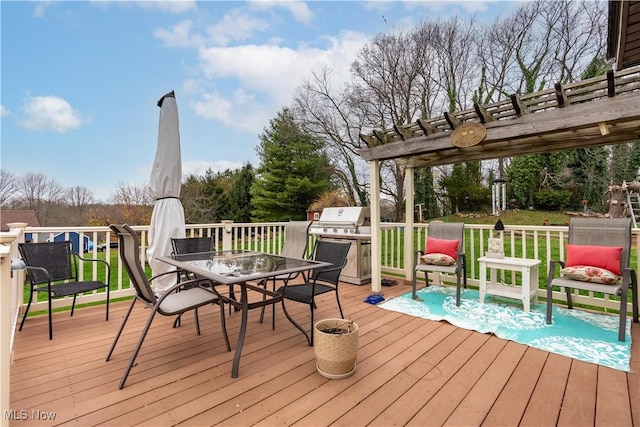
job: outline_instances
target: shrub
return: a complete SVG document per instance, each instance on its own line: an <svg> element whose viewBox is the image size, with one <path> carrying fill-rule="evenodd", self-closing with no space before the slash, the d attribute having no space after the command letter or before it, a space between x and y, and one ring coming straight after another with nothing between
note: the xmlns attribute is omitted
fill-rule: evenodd
<svg viewBox="0 0 640 427"><path fill-rule="evenodd" d="M536 192L534 196L534 202L536 209L545 210L560 210L571 206L572 196L571 192L566 190L557 190L543 189Z"/></svg>

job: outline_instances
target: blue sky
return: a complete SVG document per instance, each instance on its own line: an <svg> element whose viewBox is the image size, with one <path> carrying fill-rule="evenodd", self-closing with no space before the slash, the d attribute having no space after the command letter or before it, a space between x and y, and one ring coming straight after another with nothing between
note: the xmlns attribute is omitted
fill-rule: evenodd
<svg viewBox="0 0 640 427"><path fill-rule="evenodd" d="M179 111L183 173L204 173L209 166L215 171L239 167L246 162L259 165L255 149L261 133L278 111L291 103L296 87L324 66L331 68L337 85L347 80L349 66L359 50L377 34L396 29L409 29L422 20L456 15L490 21L498 14L511 12L516 2L410 1L403 2L369 1L195 2L186 0L162 2L114 1L1 1L1 166L19 177L27 172L45 173L65 187L87 186L98 200L106 201L119 184L147 184L156 149L159 112L156 102L164 94L174 89Z"/></svg>

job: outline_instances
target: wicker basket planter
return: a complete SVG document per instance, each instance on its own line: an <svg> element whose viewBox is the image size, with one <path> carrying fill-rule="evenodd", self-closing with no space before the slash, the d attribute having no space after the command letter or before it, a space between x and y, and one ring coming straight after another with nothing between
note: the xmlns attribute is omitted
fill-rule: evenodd
<svg viewBox="0 0 640 427"><path fill-rule="evenodd" d="M314 325L314 350L316 358L316 367L319 373L327 378L334 379L339 379L349 377L355 372L358 347L358 326L354 321L337 318L323 319Z"/></svg>

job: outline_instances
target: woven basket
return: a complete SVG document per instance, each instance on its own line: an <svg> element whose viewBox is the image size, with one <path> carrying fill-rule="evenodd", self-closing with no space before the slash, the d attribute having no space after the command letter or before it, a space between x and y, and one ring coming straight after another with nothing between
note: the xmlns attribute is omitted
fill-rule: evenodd
<svg viewBox="0 0 640 427"><path fill-rule="evenodd" d="M323 319L315 324L314 339L314 350L316 358L316 368L320 374L328 378L335 379L345 378L351 375L355 372L358 347L358 326L355 322L351 322L351 332L339 334L334 334L322 332L322 329L327 328L342 327L347 328L349 320L337 318Z"/></svg>

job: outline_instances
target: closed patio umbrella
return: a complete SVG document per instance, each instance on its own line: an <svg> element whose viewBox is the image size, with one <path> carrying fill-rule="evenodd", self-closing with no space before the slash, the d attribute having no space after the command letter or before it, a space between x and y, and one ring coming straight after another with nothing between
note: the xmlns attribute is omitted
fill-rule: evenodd
<svg viewBox="0 0 640 427"><path fill-rule="evenodd" d="M176 268L158 260L157 257L170 255L172 251L171 238L185 238L185 226L184 209L179 199L182 179L181 157L178 113L175 95L172 91L162 97L158 102L160 109L157 149L150 177L150 190L155 202L148 234L149 244L147 251L147 257L154 276ZM155 292L160 295L176 283L176 275L167 275L156 280Z"/></svg>

